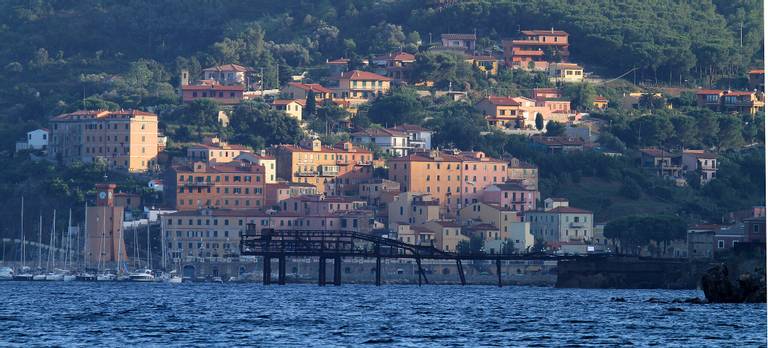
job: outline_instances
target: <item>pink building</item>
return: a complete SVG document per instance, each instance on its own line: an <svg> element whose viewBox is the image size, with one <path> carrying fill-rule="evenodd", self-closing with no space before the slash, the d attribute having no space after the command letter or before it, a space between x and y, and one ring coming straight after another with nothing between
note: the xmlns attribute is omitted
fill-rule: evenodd
<svg viewBox="0 0 768 348"><path fill-rule="evenodd" d="M535 210L538 191L529 186L525 186L521 181L510 181L500 184L494 184L489 186L484 189L482 197L482 202L489 204L493 204L505 209L510 209L513 211L521 211Z"/></svg>

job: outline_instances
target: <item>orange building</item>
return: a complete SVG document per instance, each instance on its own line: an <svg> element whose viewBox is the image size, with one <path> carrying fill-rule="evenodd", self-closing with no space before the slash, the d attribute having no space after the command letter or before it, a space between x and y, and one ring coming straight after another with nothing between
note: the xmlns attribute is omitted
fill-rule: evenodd
<svg viewBox="0 0 768 348"><path fill-rule="evenodd" d="M244 88L242 85L223 85L214 81L202 80L200 85L182 85L182 102L191 102L200 99L210 99L220 104L229 105L239 104L243 100Z"/></svg>
<svg viewBox="0 0 768 348"><path fill-rule="evenodd" d="M525 30L521 31L523 39L505 40L502 41L505 61L508 66L519 66L523 68L527 67L529 62L546 61L553 55L560 57L557 61L567 61L569 54L568 32L552 29L550 30Z"/></svg>
<svg viewBox="0 0 768 348"><path fill-rule="evenodd" d="M187 147L187 159L191 161L214 162L231 162L243 152L251 152L250 148L242 145L230 144L222 141L218 138L212 137L214 138L207 138L201 143L193 144Z"/></svg>
<svg viewBox="0 0 768 348"><path fill-rule="evenodd" d="M174 166L167 174L165 191L169 202L174 202L176 210L195 210L204 208L247 209L262 208L265 202L265 193L264 166L248 162L241 162L217 163L194 162L191 166L183 165Z"/></svg>
<svg viewBox="0 0 768 348"><path fill-rule="evenodd" d="M534 128L537 114L541 114L545 124L550 121L555 121L563 123L567 122L571 111L570 106L570 101L566 100L540 98L536 100L523 97L511 97L489 96L476 104L475 108L483 112L489 125L501 128Z"/></svg>
<svg viewBox="0 0 768 348"><path fill-rule="evenodd" d="M144 172L152 168L156 163L158 151L158 118L156 114L135 110L110 111L106 110L86 110L55 116L50 121L50 136L48 154L50 160L61 160L66 163L81 161L87 163L102 161L112 169L123 169L132 172Z"/></svg>
<svg viewBox="0 0 768 348"><path fill-rule="evenodd" d="M403 157L392 158L387 162L389 170L389 180L400 183L402 191L407 192L427 193L439 200L442 209L449 215L455 215L464 206L478 201L483 193L483 189L491 184L502 183L507 180L507 162L487 157L483 152L431 151L414 153Z"/></svg>
<svg viewBox="0 0 768 348"><path fill-rule="evenodd" d="M124 207L115 204L115 184L96 184L96 206L90 206L86 208L86 228L85 232L87 247L87 253L86 257L90 266L101 270L114 267L115 263L119 261L124 262L128 261L123 232L123 219Z"/></svg>
<svg viewBox="0 0 768 348"><path fill-rule="evenodd" d="M338 195L355 192L359 184L372 178L373 170L372 162L374 154L366 149L355 146L348 142L338 144L334 146L323 146L319 140L314 140L310 143L299 145L279 145L272 150L277 162L277 177L294 182L301 182L315 185L319 193Z"/></svg>

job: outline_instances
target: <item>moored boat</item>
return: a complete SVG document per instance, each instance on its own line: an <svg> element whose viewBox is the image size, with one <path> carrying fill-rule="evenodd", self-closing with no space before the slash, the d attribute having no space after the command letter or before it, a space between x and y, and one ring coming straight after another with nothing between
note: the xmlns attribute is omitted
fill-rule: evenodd
<svg viewBox="0 0 768 348"><path fill-rule="evenodd" d="M143 269L130 274L130 279L131 281L140 282L151 282L155 281L155 277L150 269Z"/></svg>
<svg viewBox="0 0 768 348"><path fill-rule="evenodd" d="M8 267L3 267L1 268L0 269L0 281L5 280L13 280L14 274L14 272L12 268Z"/></svg>

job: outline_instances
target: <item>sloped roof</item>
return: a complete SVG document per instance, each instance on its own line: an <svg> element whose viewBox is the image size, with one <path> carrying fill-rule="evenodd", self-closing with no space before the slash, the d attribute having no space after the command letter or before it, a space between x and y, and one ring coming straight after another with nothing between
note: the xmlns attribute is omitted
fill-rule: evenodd
<svg viewBox="0 0 768 348"><path fill-rule="evenodd" d="M253 70L251 68L236 64L224 64L226 65L222 65L210 67L203 70L204 71L216 71L227 72L231 71L236 72L248 72Z"/></svg>
<svg viewBox="0 0 768 348"><path fill-rule="evenodd" d="M390 81L391 78L370 72L358 70L354 70L346 72L341 74L341 79L347 79L355 81L370 80L375 80Z"/></svg>
<svg viewBox="0 0 768 348"><path fill-rule="evenodd" d="M331 93L333 92L329 89L319 84L308 84L297 82L289 82L288 85L294 87L307 91L308 91L312 90L313 92L326 93Z"/></svg>
<svg viewBox="0 0 768 348"><path fill-rule="evenodd" d="M524 35L528 35L533 36L542 35L566 36L570 35L566 32L561 30L556 30L553 29L549 30L523 30L520 32Z"/></svg>

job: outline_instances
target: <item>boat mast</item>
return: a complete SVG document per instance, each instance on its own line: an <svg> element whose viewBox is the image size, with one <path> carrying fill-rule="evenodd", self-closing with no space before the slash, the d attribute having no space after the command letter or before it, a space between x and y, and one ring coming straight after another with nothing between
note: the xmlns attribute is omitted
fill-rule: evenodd
<svg viewBox="0 0 768 348"><path fill-rule="evenodd" d="M38 263L37 268L41 270L42 264L42 215L40 214L39 218L38 239Z"/></svg>
<svg viewBox="0 0 768 348"><path fill-rule="evenodd" d="M150 269L152 268L151 247L150 234L150 230L149 221L147 221L147 268Z"/></svg>
<svg viewBox="0 0 768 348"><path fill-rule="evenodd" d="M160 221L161 231L160 235L161 241L161 252L162 268L163 272L167 272L166 261L166 241L165 236L164 238L166 232L165 230L165 226L162 219L159 216L158 218ZM149 223L149 218L148 221Z"/></svg>
<svg viewBox="0 0 768 348"><path fill-rule="evenodd" d="M89 241L87 233L87 199L84 204L85 212L84 225L83 229L84 239L83 254L84 272L87 272L88 264L88 253L87 255L88 247L88 243Z"/></svg>
<svg viewBox="0 0 768 348"><path fill-rule="evenodd" d="M117 259L116 268L116 274L119 275L120 273L120 266L122 250L122 244L123 232L122 234L123 229L121 227L119 230L118 249L117 256L116 261Z"/></svg>
<svg viewBox="0 0 768 348"><path fill-rule="evenodd" d="M100 273L102 272L103 259L105 244L105 207L103 207L102 210L102 217L101 215L102 222L101 235L100 244L100 248L98 264L98 268Z"/></svg>
<svg viewBox="0 0 768 348"><path fill-rule="evenodd" d="M20 225L21 229L21 245L22 243L21 249L22 269L24 269L25 265L25 244L24 223L24 196L22 196L21 199L21 221Z"/></svg>
<svg viewBox="0 0 768 348"><path fill-rule="evenodd" d="M140 265L140 259L138 243L137 232L137 228L134 224L132 227L133 232L134 250L134 265L135 269L139 269Z"/></svg>
<svg viewBox="0 0 768 348"><path fill-rule="evenodd" d="M69 269L66 266L70 267L71 268L72 267L71 252L71 224L72 212L71 208L69 209L68 222L66 239L66 243L67 247L65 252L65 269Z"/></svg>

